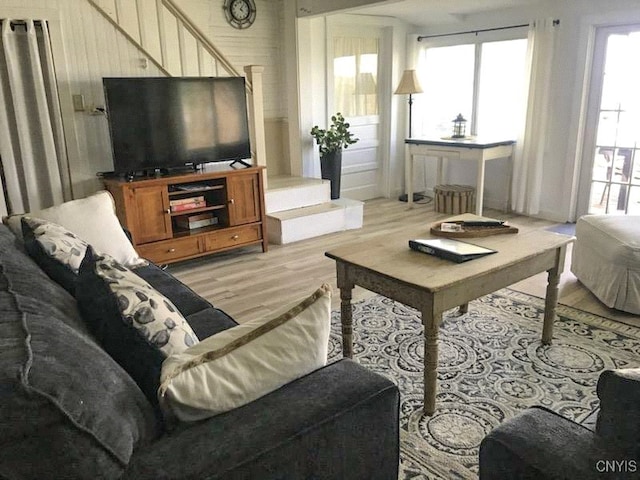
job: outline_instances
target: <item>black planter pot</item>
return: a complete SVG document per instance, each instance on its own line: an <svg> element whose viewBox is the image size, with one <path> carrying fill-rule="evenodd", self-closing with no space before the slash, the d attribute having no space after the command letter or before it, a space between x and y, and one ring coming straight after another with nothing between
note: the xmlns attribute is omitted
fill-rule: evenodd
<svg viewBox="0 0 640 480"><path fill-rule="evenodd" d="M320 158L321 168L321 178L324 179L330 180L331 188L331 200L340 198L341 165L342 149L333 151L326 154Z"/></svg>

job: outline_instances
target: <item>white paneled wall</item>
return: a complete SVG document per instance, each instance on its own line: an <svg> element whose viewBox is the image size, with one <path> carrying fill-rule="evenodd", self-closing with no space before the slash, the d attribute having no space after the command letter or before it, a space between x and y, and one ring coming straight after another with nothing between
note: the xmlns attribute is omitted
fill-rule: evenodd
<svg viewBox="0 0 640 480"><path fill-rule="evenodd" d="M111 76L159 76L163 73L150 62L143 66L144 55L123 36L85 0L1 0L0 5L0 18L45 18L51 21L54 43L54 54L59 74L62 106L69 153L74 194L77 199L102 187L96 176L96 172L112 170L112 162L107 121L104 116L91 114L92 107L105 105L101 78ZM250 29L236 30L227 24L222 7L224 0L178 0L178 4L200 29L241 73L245 64L264 65L265 117L274 124L273 120L284 118L286 111L282 70L281 22L282 0L256 0L257 10L256 22ZM182 75L192 75L198 72L198 62L204 63L209 75L216 75L214 63L197 54L192 56L192 63ZM267 163L270 157L279 163L283 154L282 141L269 144L268 138ZM134 0L104 0L104 7L114 9L134 8ZM71 103L71 95L83 95L87 108L85 112L74 112ZM144 37L154 34L147 28L139 28L132 24L131 29ZM155 0L144 0L143 7L153 15ZM147 38L145 48L157 55L158 47ZM173 49L175 55L180 44L177 39L178 31L174 26L176 37Z"/></svg>

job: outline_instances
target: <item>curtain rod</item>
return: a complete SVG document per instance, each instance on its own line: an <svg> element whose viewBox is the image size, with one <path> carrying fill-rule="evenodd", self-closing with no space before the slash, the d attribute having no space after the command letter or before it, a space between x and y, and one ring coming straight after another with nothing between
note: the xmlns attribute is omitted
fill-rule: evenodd
<svg viewBox="0 0 640 480"><path fill-rule="evenodd" d="M527 23L525 24L515 25L500 27L490 28L486 29L474 30L451 33L430 35L418 36L417 39L419 42L425 39L443 37L459 35L468 34L476 34L483 32L497 31L502 30L527 27L531 24ZM555 25L559 24L559 20L554 20L553 24Z"/></svg>
<svg viewBox="0 0 640 480"><path fill-rule="evenodd" d="M10 21L10 25L13 27L14 26L26 26L26 20L20 20L4 19L0 19L0 24L5 21ZM33 20L33 24L37 25L42 23L42 20Z"/></svg>

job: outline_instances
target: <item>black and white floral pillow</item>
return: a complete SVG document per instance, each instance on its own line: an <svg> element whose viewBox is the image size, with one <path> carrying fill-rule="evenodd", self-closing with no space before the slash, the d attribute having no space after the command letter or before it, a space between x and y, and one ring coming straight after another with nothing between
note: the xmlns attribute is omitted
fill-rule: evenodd
<svg viewBox="0 0 640 480"><path fill-rule="evenodd" d="M77 274L81 263L86 253L87 243L65 228L57 224L40 219L24 216L21 221L26 224L30 231L34 241L38 242L44 253L53 259L70 268L73 273Z"/></svg>
<svg viewBox="0 0 640 480"><path fill-rule="evenodd" d="M176 353L180 353L189 347L199 343L197 337L187 322L170 300L165 297L140 277L107 255L96 254L95 261L95 273L105 281L117 301L118 308L125 323L135 328L143 338L163 352L167 356Z"/></svg>

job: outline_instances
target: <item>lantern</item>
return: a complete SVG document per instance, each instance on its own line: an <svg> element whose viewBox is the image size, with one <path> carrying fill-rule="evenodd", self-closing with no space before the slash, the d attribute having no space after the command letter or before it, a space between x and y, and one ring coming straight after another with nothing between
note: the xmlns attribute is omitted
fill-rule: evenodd
<svg viewBox="0 0 640 480"><path fill-rule="evenodd" d="M461 115L463 114L458 114L456 118L452 121L453 123L453 133L452 138L465 138L466 124L467 120Z"/></svg>

